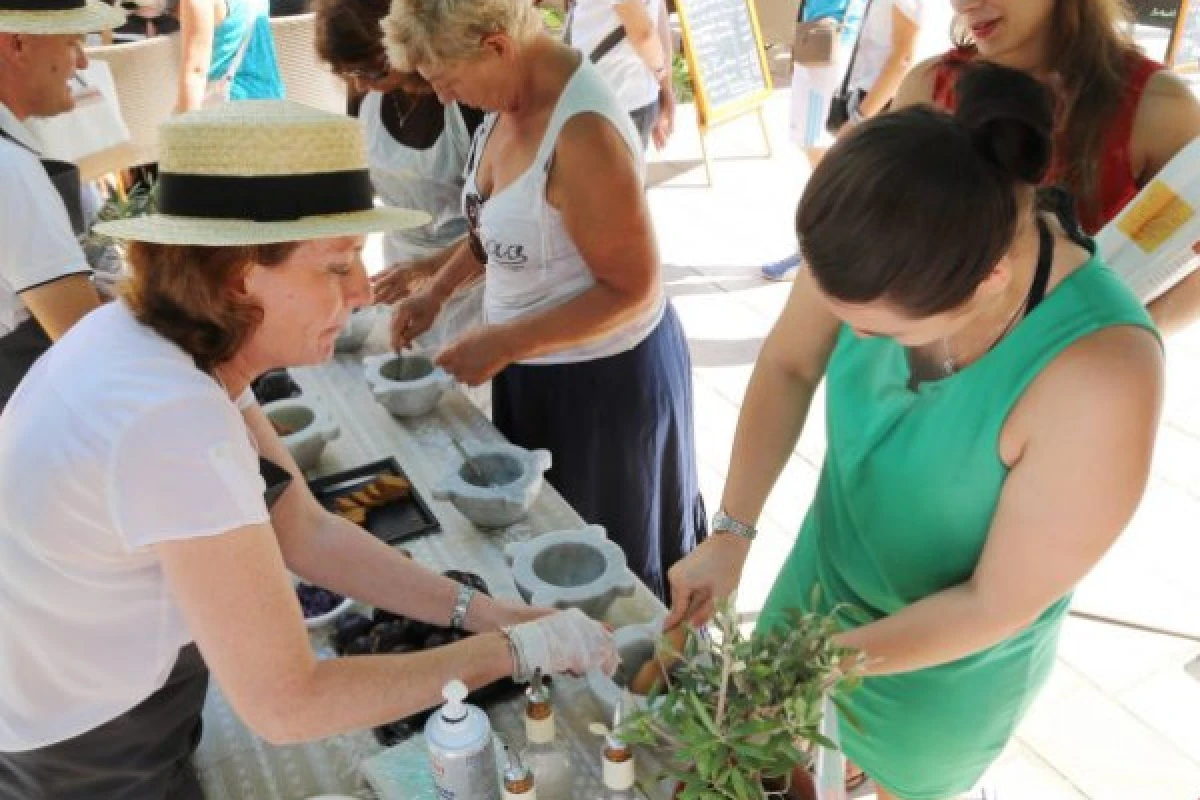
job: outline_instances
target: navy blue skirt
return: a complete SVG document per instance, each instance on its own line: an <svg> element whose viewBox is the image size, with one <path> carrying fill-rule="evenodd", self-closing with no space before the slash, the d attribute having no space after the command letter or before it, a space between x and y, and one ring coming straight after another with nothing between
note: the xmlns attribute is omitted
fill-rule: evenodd
<svg viewBox="0 0 1200 800"><path fill-rule="evenodd" d="M510 441L528 449L545 448L553 454L554 465L546 478L587 522L605 526L609 537L623 548L632 571L666 604L670 599L666 577L668 569L694 548L707 534L706 514L699 488L695 451L690 357L682 327L669 302L661 322L643 342L630 351L594 361L557 365L510 365L492 381L493 422Z"/></svg>

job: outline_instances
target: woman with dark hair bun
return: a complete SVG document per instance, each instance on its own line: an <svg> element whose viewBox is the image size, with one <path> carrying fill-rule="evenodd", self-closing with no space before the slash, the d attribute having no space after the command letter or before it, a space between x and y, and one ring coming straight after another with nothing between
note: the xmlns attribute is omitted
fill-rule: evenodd
<svg viewBox="0 0 1200 800"><path fill-rule="evenodd" d="M1146 485L1162 398L1163 362L1160 342L1145 309L1096 255L1069 212L1042 213L1036 189L1051 161L1052 105L1044 87L1023 72L983 64L964 71L956 114L916 107L871 119L836 145L815 171L800 203L796 227L808 262L761 354L743 405L719 521L712 536L670 574L674 607L668 626L688 615L697 623L738 583L755 523L802 429L814 391L825 380L828 448L816 497L764 609L759 628L780 624L785 610L816 603L843 625L839 642L865 654L866 679L842 699L857 723L841 725L843 751L877 784L882 800L949 800L971 789L1003 749L1052 670L1059 630L1075 585L1090 571L1129 522Z"/></svg>

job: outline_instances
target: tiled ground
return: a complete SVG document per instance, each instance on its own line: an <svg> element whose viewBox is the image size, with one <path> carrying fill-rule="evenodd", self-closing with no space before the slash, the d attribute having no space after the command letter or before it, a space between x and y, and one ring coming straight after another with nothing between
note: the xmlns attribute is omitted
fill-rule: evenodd
<svg viewBox="0 0 1200 800"><path fill-rule="evenodd" d="M778 92L766 114L775 154L767 160L756 118L741 119L709 134L710 151L716 156L713 187L705 186L694 122L683 110L676 138L651 168L651 199L669 288L685 324L693 352L701 481L711 509L718 504L741 399L760 345L786 299L788 287L759 280L756 266L786 255L791 245L791 216L808 169L785 139L786 95ZM1012 746L986 779L1004 800L1088 798L1100 800L1194 800L1200 797L1200 666L1189 676L1184 665L1200 656L1200 643L1072 618L1064 631L1058 669ZM1168 399L1151 486L1132 528L1078 591L1076 607L1090 613L1200 635L1200 537L1196 536L1200 507L1200 327L1170 342ZM739 600L745 610L757 609L789 548L815 484L823 446L819 399L813 416L766 509L762 536L752 552Z"/></svg>

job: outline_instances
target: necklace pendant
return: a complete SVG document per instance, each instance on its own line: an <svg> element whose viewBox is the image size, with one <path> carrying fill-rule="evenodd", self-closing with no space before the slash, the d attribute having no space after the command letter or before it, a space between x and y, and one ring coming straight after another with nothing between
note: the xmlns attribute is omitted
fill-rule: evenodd
<svg viewBox="0 0 1200 800"><path fill-rule="evenodd" d="M948 338L942 338L942 346L943 356L941 361L941 365L944 376L952 376L957 370L957 364L950 350Z"/></svg>

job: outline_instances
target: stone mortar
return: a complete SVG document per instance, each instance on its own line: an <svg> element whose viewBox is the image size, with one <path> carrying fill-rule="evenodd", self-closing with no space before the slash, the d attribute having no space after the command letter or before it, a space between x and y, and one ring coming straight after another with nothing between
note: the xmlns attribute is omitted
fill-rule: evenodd
<svg viewBox="0 0 1200 800"><path fill-rule="evenodd" d="M509 544L505 551L518 590L527 601L536 606L563 609L577 607L593 619L602 619L617 597L633 595L636 587L636 579L626 566L626 558L619 546L607 539L604 527L593 525L580 530L549 532L528 541Z"/></svg>
<svg viewBox="0 0 1200 800"><path fill-rule="evenodd" d="M479 529L494 529L512 525L527 516L543 485L543 474L552 464L551 454L545 450L530 451L507 443L491 444L468 442L462 445L468 460L458 459L457 466L432 490L435 499L450 503Z"/></svg>
<svg viewBox="0 0 1200 800"><path fill-rule="evenodd" d="M264 413L272 420L295 431L280 437L299 467L306 471L313 469L318 463L326 445L340 435L339 427L330 414L304 397L297 397L277 401L263 406Z"/></svg>
<svg viewBox="0 0 1200 800"><path fill-rule="evenodd" d="M659 636L660 625L649 623L621 627L614 632L614 639L621 661L616 673L610 677L601 670L595 669L588 671L586 678L590 690L603 711L605 720L612 720L617 703L622 703L623 716L632 711L644 710L647 706L645 697L629 692L626 687L629 681L654 654Z"/></svg>
<svg viewBox="0 0 1200 800"><path fill-rule="evenodd" d="M455 385L454 379L425 356L386 354L366 358L363 362L366 379L376 400L395 416L402 417L419 416L430 412L436 405L444 392Z"/></svg>

